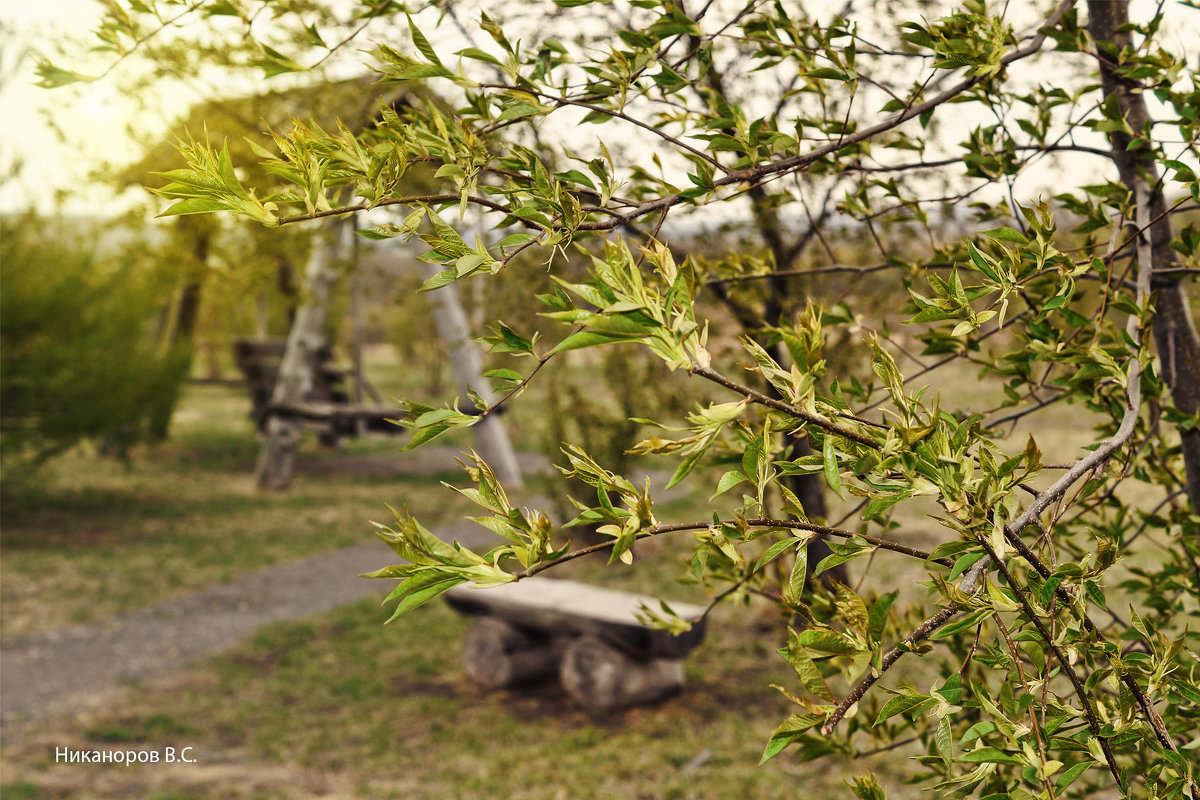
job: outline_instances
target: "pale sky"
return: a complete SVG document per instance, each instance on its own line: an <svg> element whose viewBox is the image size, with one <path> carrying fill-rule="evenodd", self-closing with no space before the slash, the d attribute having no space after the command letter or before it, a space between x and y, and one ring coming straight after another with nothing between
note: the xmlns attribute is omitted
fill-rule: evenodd
<svg viewBox="0 0 1200 800"><path fill-rule="evenodd" d="M111 79L47 91L34 86L38 52L53 54L55 47L74 38L79 44L69 49L73 56L56 61L81 72L100 71L111 61L111 54L100 54L92 64L81 64L76 60L91 44L90 32L101 16L101 7L93 0L0 0L0 168L6 169L15 156L25 161L19 178L0 185L0 211L13 211L33 204L44 212L55 209L57 189L87 184L87 174L105 159L119 166L138 159L143 148L126 133L131 124L144 134L157 135L201 97L197 92L176 86L151 101L152 111L143 111L122 95ZM104 215L126 209L129 200L114 204L108 190L95 189L69 197L64 208L68 212ZM1166 39L1197 42L1189 51L1200 54L1200 14L1167 2L1173 17ZM45 112L51 108L68 141L64 144L47 123ZM1134 3L1135 16L1148 10L1142 0ZM252 84L232 89L234 94L253 91Z"/></svg>
<svg viewBox="0 0 1200 800"><path fill-rule="evenodd" d="M108 80L50 90L36 87L34 70L39 52L52 53L55 45L75 37L90 47L89 34L101 15L100 6L93 0L44 0L40 4L22 0L0 0L0 164L6 168L16 156L25 162L19 177L0 186L0 211L14 211L33 204L42 211L54 210L56 189L86 183L88 172L106 159L118 165L137 160L142 149L127 136L126 128L131 122L148 131L163 130L172 118L184 112L196 98L178 94L156 98L156 112L139 112ZM110 192L94 190L68 200L63 210L73 213L105 214L128 207L111 208ZM45 112L50 108L69 141L64 144L47 123ZM61 60L62 66L76 66L71 61ZM104 58L89 66L104 64Z"/></svg>

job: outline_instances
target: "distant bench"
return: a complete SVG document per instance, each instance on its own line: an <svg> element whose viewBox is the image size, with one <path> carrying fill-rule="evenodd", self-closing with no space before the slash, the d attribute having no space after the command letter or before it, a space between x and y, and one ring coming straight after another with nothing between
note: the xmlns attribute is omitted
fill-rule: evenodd
<svg viewBox="0 0 1200 800"><path fill-rule="evenodd" d="M363 430L398 435L404 429L390 421L407 415L403 409L351 403L346 383L354 371L332 366L332 351L326 344L317 353L317 363L309 396L302 401L276 402L273 398L279 370L286 348L284 340L255 340L239 339L234 342L235 361L241 373L252 402L251 416L260 431L264 431L270 417L281 415L317 432L323 445L336 446L341 438L355 436Z"/></svg>
<svg viewBox="0 0 1200 800"><path fill-rule="evenodd" d="M702 606L670 603L671 608L683 619L696 620L690 630L678 636L645 625L636 617L643 604L650 609L658 609L658 599L572 581L538 577L486 589L456 587L446 594L447 603L460 612L480 616L464 639L464 667L469 678L484 688L493 689L557 678L571 698L587 710L597 713L654 702L679 691L685 683L681 660L702 642L705 632Z"/></svg>

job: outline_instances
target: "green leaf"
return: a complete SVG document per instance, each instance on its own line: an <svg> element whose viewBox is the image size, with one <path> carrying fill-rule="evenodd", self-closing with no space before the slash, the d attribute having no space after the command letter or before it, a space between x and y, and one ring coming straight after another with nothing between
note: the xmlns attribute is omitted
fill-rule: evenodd
<svg viewBox="0 0 1200 800"><path fill-rule="evenodd" d="M854 591L847 586L839 583L836 588L835 606L841 617L849 628L861 636L866 636L868 625L868 611L862 598Z"/></svg>
<svg viewBox="0 0 1200 800"><path fill-rule="evenodd" d="M804 73L804 77L808 77L820 79L829 79L843 81L848 81L849 77L845 72L832 68L820 68L809 70Z"/></svg>
<svg viewBox="0 0 1200 800"><path fill-rule="evenodd" d="M756 572L760 570L767 564L774 560L779 555L797 543L797 540L793 538L787 538L782 540L775 542L762 554L756 562L753 569Z"/></svg>
<svg viewBox="0 0 1200 800"><path fill-rule="evenodd" d="M823 448L823 463L825 478L833 490L841 499L845 498L837 462L837 453L835 447L834 436L827 434L824 439Z"/></svg>
<svg viewBox="0 0 1200 800"><path fill-rule="evenodd" d="M798 545L792 569L787 585L783 589L783 600L794 605L800 603L806 583L808 570L807 539Z"/></svg>
<svg viewBox="0 0 1200 800"><path fill-rule="evenodd" d="M459 257L455 263L455 271L458 277L464 277L470 274L476 270L489 259L476 253L470 253Z"/></svg>
<svg viewBox="0 0 1200 800"><path fill-rule="evenodd" d="M1019 765L1025 763L1016 756L991 747L983 747L963 754L959 757L958 761L969 763L993 763Z"/></svg>
<svg viewBox="0 0 1200 800"><path fill-rule="evenodd" d="M898 589L879 597L871 606L868 617L868 638L871 643L879 643L886 623L888 612L898 597Z"/></svg>
<svg viewBox="0 0 1200 800"><path fill-rule="evenodd" d="M411 39L414 45L423 56L431 63L440 67L443 66L434 49L428 40L416 25L410 16L408 20L410 28L410 33Z"/></svg>
<svg viewBox="0 0 1200 800"><path fill-rule="evenodd" d="M1200 688L1182 679L1176 681L1172 681L1169 689L1194 704L1200 707Z"/></svg>
<svg viewBox="0 0 1200 800"><path fill-rule="evenodd" d="M707 450L707 445L689 454L682 460L666 486L667 489L672 488L685 478L694 468L699 461L704 455Z"/></svg>
<svg viewBox="0 0 1200 800"><path fill-rule="evenodd" d="M937 704L936 700L926 695L913 693L905 693L890 698L881 708L872 726L877 726L893 716L904 713L911 712L918 713Z"/></svg>
<svg viewBox="0 0 1200 800"><path fill-rule="evenodd" d="M452 269L440 272L432 276L421 284L418 291L424 292L441 288L454 282L458 279L457 272Z"/></svg>
<svg viewBox="0 0 1200 800"><path fill-rule="evenodd" d="M987 259L975 246L973 242L968 242L968 251L971 259L980 272L993 281L999 282L999 275Z"/></svg>
<svg viewBox="0 0 1200 800"><path fill-rule="evenodd" d="M316 24L310 24L305 26L305 30L308 35L308 44L313 47L328 48L315 25Z"/></svg>
<svg viewBox="0 0 1200 800"><path fill-rule="evenodd" d="M203 198L192 198L177 202L156 216L159 217L207 213L219 211L230 210L230 205L220 201Z"/></svg>
<svg viewBox="0 0 1200 800"><path fill-rule="evenodd" d="M1008 226L1001 227L984 232L985 236L1001 241L1005 241L1024 245L1028 243L1027 237L1020 232Z"/></svg>
<svg viewBox="0 0 1200 800"><path fill-rule="evenodd" d="M561 181L574 183L586 186L590 189L596 190L595 184L587 175L577 170L571 169L556 175L555 178Z"/></svg>
<svg viewBox="0 0 1200 800"><path fill-rule="evenodd" d="M556 346L550 353L556 353L579 349L635 340L641 337L635 337L591 331L578 331L570 335Z"/></svg>
<svg viewBox="0 0 1200 800"><path fill-rule="evenodd" d="M472 47L457 51L456 55L466 57L496 65L502 65L501 61L491 54L477 48Z"/></svg>
<svg viewBox="0 0 1200 800"><path fill-rule="evenodd" d="M808 649L840 655L852 655L862 651L855 644L837 632L827 628L819 628L813 627L806 629L798 634L797 641Z"/></svg>
<svg viewBox="0 0 1200 800"><path fill-rule="evenodd" d="M724 493L735 486L748 480L748 478L741 472L734 470L725 473L719 481L716 490L710 499L714 498Z"/></svg>
<svg viewBox="0 0 1200 800"><path fill-rule="evenodd" d="M501 240L497 245L501 248L513 247L525 244L536 239L536 235L527 233L516 233L508 236Z"/></svg>
<svg viewBox="0 0 1200 800"><path fill-rule="evenodd" d="M814 570L813 577L817 577L838 565L871 552L875 549L873 545L858 537L854 537L843 543L830 541L826 544L833 553L820 561Z"/></svg>
<svg viewBox="0 0 1200 800"><path fill-rule="evenodd" d="M938 753L942 759L944 764L948 767L953 759L953 735L951 730L949 717L943 717L940 721L936 730L935 737L935 745Z"/></svg>
<svg viewBox="0 0 1200 800"><path fill-rule="evenodd" d="M825 719L824 715L816 714L807 714L801 715L793 714L781 725L777 728L770 738L759 763L764 763L775 756L789 745L801 738L809 731L822 723Z"/></svg>
<svg viewBox="0 0 1200 800"><path fill-rule="evenodd" d="M905 491L899 493L878 498L874 500L866 507L862 513L862 518L869 521L871 520L882 521L883 516L886 511L895 505L909 497L912 493Z"/></svg>
<svg viewBox="0 0 1200 800"><path fill-rule="evenodd" d="M512 353L530 355L535 355L534 349L534 340L523 337L509 326L501 321L492 328L493 335L480 339L491 346L489 352L498 353Z"/></svg>
<svg viewBox="0 0 1200 800"><path fill-rule="evenodd" d="M789 662L795 671L805 689L812 694L827 700L833 701L833 696L820 671L805 647L797 639L797 635L793 630L790 634L791 641L784 652Z"/></svg>
<svg viewBox="0 0 1200 800"><path fill-rule="evenodd" d="M963 631L973 628L983 621L996 613L996 609L988 607L977 611L961 619L951 623L937 630L930 638L935 639L947 638Z"/></svg>
<svg viewBox="0 0 1200 800"><path fill-rule="evenodd" d="M984 552L965 553L956 560L947 579L952 581L968 569L986 555Z"/></svg>
<svg viewBox="0 0 1200 800"><path fill-rule="evenodd" d="M408 234L410 231L403 227L391 224L381 224L368 229L360 230L356 231L356 234L366 239L373 240L385 240Z"/></svg>
<svg viewBox="0 0 1200 800"><path fill-rule="evenodd" d="M484 372L482 376L492 379L513 382L521 382L524 378L520 373L514 370L506 368L499 368Z"/></svg>
<svg viewBox="0 0 1200 800"><path fill-rule="evenodd" d="M455 586L467 582L464 578L431 570L419 574L402 582L386 600L401 599L387 622L392 622L400 616L421 606L439 597Z"/></svg>
<svg viewBox="0 0 1200 800"><path fill-rule="evenodd" d="M36 66L36 73L40 79L37 84L40 88L55 88L80 82L87 83L96 81L99 77L82 74L58 67L48 61L44 60Z"/></svg>
<svg viewBox="0 0 1200 800"><path fill-rule="evenodd" d="M264 69L265 77L273 77L280 74L294 72L305 71L306 67L265 44L259 43L264 55L253 64Z"/></svg>
<svg viewBox="0 0 1200 800"><path fill-rule="evenodd" d="M519 102L508 106L496 119L498 122L521 118L541 113L542 109L535 105L529 103Z"/></svg>
<svg viewBox="0 0 1200 800"><path fill-rule="evenodd" d="M1093 766L1094 762L1089 761L1085 761L1076 764L1067 769L1058 779L1056 783L1056 788L1060 791L1064 791L1085 772Z"/></svg>

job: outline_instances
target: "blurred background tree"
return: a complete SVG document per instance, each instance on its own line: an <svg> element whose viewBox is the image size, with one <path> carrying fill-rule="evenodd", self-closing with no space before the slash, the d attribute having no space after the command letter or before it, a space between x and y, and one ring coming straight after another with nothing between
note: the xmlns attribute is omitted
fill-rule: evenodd
<svg viewBox="0 0 1200 800"><path fill-rule="evenodd" d="M91 440L107 452L124 456L130 446L153 434L151 409L174 403L188 365L188 352L160 339L161 315L175 277L173 265L139 239L147 232L137 224L126 230L127 242L115 245L108 230L109 248L97 247L103 234L63 219L46 219L30 214L5 219L0 247L0 383L4 459L35 464L78 443Z"/></svg>

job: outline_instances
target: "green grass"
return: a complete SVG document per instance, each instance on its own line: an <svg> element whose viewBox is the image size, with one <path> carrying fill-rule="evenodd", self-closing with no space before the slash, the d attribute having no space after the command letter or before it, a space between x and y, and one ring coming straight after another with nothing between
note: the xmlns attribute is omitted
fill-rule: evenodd
<svg viewBox="0 0 1200 800"><path fill-rule="evenodd" d="M306 797L305 784L315 773L358 784L354 797L475 798L669 798L794 797L799 785L810 798L849 796L840 774L824 769L812 773L783 756L761 767L757 763L768 735L789 712L788 703L770 684L789 682L787 665L772 652L764 621L742 611L719 613L706 642L687 662L688 684L684 694L660 705L593 719L572 707L560 690L551 686L488 694L467 683L459 666L460 642L469 622L441 604L430 605L384 628L379 605L368 600L307 621L270 626L243 646L169 682L133 689L120 706L100 716L71 747L186 745L194 747L203 764L285 771L275 797ZM141 766L122 769L122 778L164 793L190 791L206 797L248 797L239 781L216 778L197 789L192 772ZM34 786L55 786L70 776L64 764L34 768L22 763L16 776ZM843 766L895 774L885 761Z"/></svg>
<svg viewBox="0 0 1200 800"><path fill-rule="evenodd" d="M0 626L5 637L96 618L160 601L172 595L232 579L245 572L372 539L370 520L389 521L386 504L424 509L430 524L459 515L467 505L438 484L440 479L460 479L462 473L442 472L431 475L357 474L344 468L356 454L324 451L307 438L298 459L301 463L290 491L264 494L255 488L252 473L258 445L241 395L222 387L197 386L188 388L170 442L139 449L127 465L79 449L51 463L42 472L22 480L6 476L0 508L0 541L5 555L0 564ZM401 440L374 436L367 447L383 457L400 457Z"/></svg>
<svg viewBox="0 0 1200 800"><path fill-rule="evenodd" d="M44 796L35 784L24 781L14 783L10 783L0 786L0 799L5 800L41 800Z"/></svg>
<svg viewBox="0 0 1200 800"><path fill-rule="evenodd" d="M48 722L4 748L2 798L306 798L311 796L445 798L703 798L850 797L844 778L870 768L880 774L894 799L923 796L896 783L909 752L897 750L866 761L800 765L785 754L760 767L757 763L769 734L793 709L771 683L795 688L795 677L774 650L781 644L781 621L761 606L718 608L705 643L688 661L686 694L657 706L594 719L577 710L554 687L487 694L466 682L457 659L467 621L436 603L384 627L386 612L367 600L312 619L267 627L246 644L186 672L163 676L131 688L121 703ZM432 528L468 510L439 480L463 481L459 472L407 476L349 469L353 461L396 457L404 439L364 437L331 454L306 443L292 490L278 495L258 492L251 476L257 445L241 394L218 386L189 387L169 442L137 451L129 467L77 450L26 481L6 476L0 508L0 623L6 636L112 614L257 569L370 538L369 519L386 519L384 504L407 505ZM683 572L689 534L638 544L634 567L604 566L602 558L572 562L554 574L697 602L698 590L672 583ZM166 770L143 765L98 774L93 767L52 764L53 747L158 747L169 745L195 747L201 763ZM898 608L923 600L922 569L910 559L882 551L851 566L856 580L869 569L866 585L905 590ZM1091 434L1079 430L1077 410L1055 407L1038 418L1036 434L1048 459L1073 458ZM948 534L914 505L904 505L895 537L930 548ZM676 497L656 507L663 521L703 520L713 511L704 492ZM928 664L907 658L888 683L927 685ZM986 404L983 384L967 383L968 400ZM551 492L547 479L537 478L529 491ZM1007 446L1019 451L1025 436L1019 432Z"/></svg>

